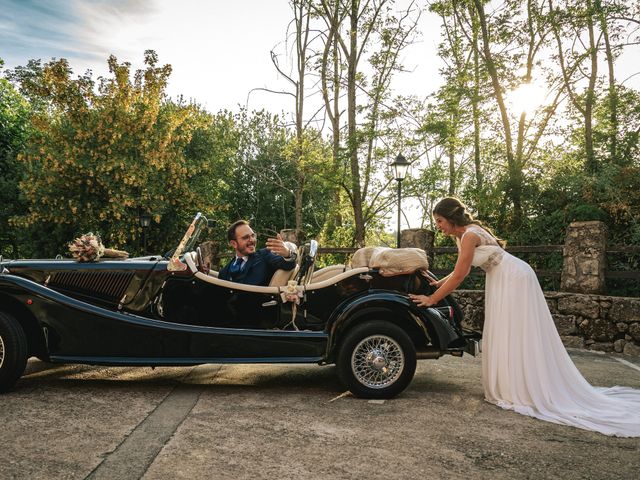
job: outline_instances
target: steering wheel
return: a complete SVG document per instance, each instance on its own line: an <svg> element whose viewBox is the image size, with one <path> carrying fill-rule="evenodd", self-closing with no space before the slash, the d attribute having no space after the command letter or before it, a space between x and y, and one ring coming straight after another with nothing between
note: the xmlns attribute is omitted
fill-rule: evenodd
<svg viewBox="0 0 640 480"><path fill-rule="evenodd" d="M313 274L316 255L317 254L318 244L316 240L312 240L308 245L305 245L304 252L301 262L300 268L296 278L296 282L301 285L305 285L309 283Z"/></svg>
<svg viewBox="0 0 640 480"><path fill-rule="evenodd" d="M200 247L199 245L196 249L196 264L198 271L202 272L203 273L208 274L209 269L206 267L203 259L202 252Z"/></svg>

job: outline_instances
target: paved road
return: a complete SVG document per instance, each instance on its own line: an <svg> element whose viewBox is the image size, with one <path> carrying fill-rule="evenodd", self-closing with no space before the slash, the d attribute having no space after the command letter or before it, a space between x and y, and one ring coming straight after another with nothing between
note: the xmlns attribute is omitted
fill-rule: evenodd
<svg viewBox="0 0 640 480"><path fill-rule="evenodd" d="M3 444L0 453L0 479L227 479L347 479L484 479L636 479L640 470L640 439L622 439L550 424L499 409L482 401L480 359L466 356L420 362L412 386L397 399L381 402L361 400L343 394L332 367L207 365L191 368L115 368L76 366L56 366L32 360L14 392L0 397L0 428ZM591 383L604 386L621 384L640 388L640 360L571 350L575 363Z"/></svg>

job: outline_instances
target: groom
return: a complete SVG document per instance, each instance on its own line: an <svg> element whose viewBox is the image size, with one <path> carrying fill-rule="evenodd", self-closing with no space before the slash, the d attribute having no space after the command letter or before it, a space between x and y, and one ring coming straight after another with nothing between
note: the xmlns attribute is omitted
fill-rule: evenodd
<svg viewBox="0 0 640 480"><path fill-rule="evenodd" d="M296 254L297 249L295 245L289 242L285 242L279 237L267 239L267 248L256 250L256 235L246 220L239 220L230 226L227 232L227 237L231 246L235 250L235 255L231 262L219 271L218 278L235 282L259 286L267 286L276 269L292 270L295 266Z"/></svg>

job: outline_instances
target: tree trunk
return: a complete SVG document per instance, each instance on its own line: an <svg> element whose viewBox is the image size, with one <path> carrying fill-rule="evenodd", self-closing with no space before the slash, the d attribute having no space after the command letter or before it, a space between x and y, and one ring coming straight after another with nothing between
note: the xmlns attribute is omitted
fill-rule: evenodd
<svg viewBox="0 0 640 480"><path fill-rule="evenodd" d="M323 10L317 13L325 17L328 23L329 30L323 52L320 70L323 98L326 112L331 124L331 137L333 165L333 174L337 177L341 164L340 146L341 142L340 125L341 114L339 102L340 94L340 51L337 39L339 24L338 2L334 6L335 10L330 10L328 3L322 3ZM331 239L336 227L342 226L342 218L338 207L334 214L328 218L326 229L326 236ZM336 184L332 194L335 206L339 207L341 198L340 191L340 186ZM334 70L330 80L328 75L330 62ZM333 98L329 98L329 83L333 92Z"/></svg>
<svg viewBox="0 0 640 480"><path fill-rule="evenodd" d="M347 87L348 145L347 145L351 170L352 206L354 211L355 233L355 241L358 246L364 246L365 242L365 233L360 178L360 170L358 160L358 147L356 113L356 81L358 54L358 18L359 2L354 0L351 2L350 21L351 27L350 31L348 60Z"/></svg>
<svg viewBox="0 0 640 480"><path fill-rule="evenodd" d="M296 41L297 65L296 104L296 149L297 177L296 188L294 193L295 211L295 231L297 238L301 238L303 215L302 217L303 195L305 180L305 174L302 166L304 153L303 148L303 139L304 131L303 122L304 110L305 88L304 82L305 78L307 61L306 54L308 44L310 12L304 9L304 0L296 6Z"/></svg>
<svg viewBox="0 0 640 480"><path fill-rule="evenodd" d="M456 179L455 156L455 144L454 139L449 138L447 144L447 152L449 163L449 182L448 195L453 197L456 193Z"/></svg>
<svg viewBox="0 0 640 480"><path fill-rule="evenodd" d="M601 4L601 0L595 0L595 8L600 22L600 26L605 45L605 50L608 69L609 91L608 96L610 125L609 128L609 153L611 162L618 163L617 147L618 123L618 101L617 90L615 85L614 64L614 59L610 41L608 25L606 15Z"/></svg>
<svg viewBox="0 0 640 480"><path fill-rule="evenodd" d="M593 111L596 99L595 94L595 85L597 77L597 48L595 38L593 20L593 10L591 0L587 0L587 12L586 16L589 41L589 54L591 62L591 68L588 87L586 94L584 119L585 123L585 142L586 164L587 171L593 173L597 173L598 167L593 145Z"/></svg>
<svg viewBox="0 0 640 480"><path fill-rule="evenodd" d="M507 194L513 204L514 210L513 223L515 227L519 226L521 222L523 213L521 195L522 197L522 173L514 159L512 138L510 122L507 112L497 71L490 48L490 41L484 8L482 0L474 0L482 33L483 43L483 50L486 66L491 78L494 93L499 109L504 132L506 156L509 175L508 189Z"/></svg>
<svg viewBox="0 0 640 480"><path fill-rule="evenodd" d="M472 17L473 52L474 70L474 81L472 103L472 108L474 135L474 158L476 185L477 192L480 193L483 188L483 178L481 166L480 145L480 118L479 103L480 73L478 47L478 23L475 15L471 15Z"/></svg>

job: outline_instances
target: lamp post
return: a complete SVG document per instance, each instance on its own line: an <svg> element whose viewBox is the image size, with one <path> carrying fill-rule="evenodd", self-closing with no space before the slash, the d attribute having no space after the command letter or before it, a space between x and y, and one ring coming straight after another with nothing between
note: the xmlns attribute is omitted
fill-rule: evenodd
<svg viewBox="0 0 640 480"><path fill-rule="evenodd" d="M401 182L405 177L409 168L410 164L405 158L402 154L398 154L395 160L391 165L395 179L398 183L397 189L398 203L398 211L397 234L397 248L400 248L401 234Z"/></svg>
<svg viewBox="0 0 640 480"><path fill-rule="evenodd" d="M139 223L142 228L143 255L146 255L147 251L147 242L146 233L147 229L150 225L151 221L151 216L146 213L139 213Z"/></svg>

